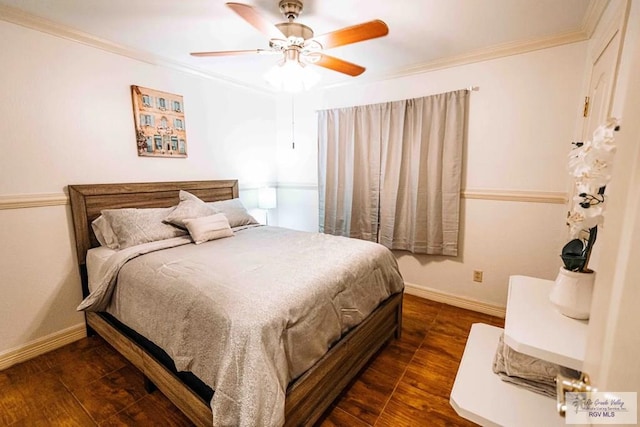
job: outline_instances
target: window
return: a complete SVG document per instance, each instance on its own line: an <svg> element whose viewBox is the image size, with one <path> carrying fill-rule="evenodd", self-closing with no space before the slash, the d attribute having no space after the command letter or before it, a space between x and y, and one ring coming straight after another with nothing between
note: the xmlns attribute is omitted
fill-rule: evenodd
<svg viewBox="0 0 640 427"><path fill-rule="evenodd" d="M164 98L158 98L158 108L162 110L166 110L166 99Z"/></svg>
<svg viewBox="0 0 640 427"><path fill-rule="evenodd" d="M171 136L171 150L174 151L178 151L178 140L177 136Z"/></svg>
<svg viewBox="0 0 640 427"><path fill-rule="evenodd" d="M162 150L162 139L161 135L156 134L153 138L154 138L155 150Z"/></svg>
<svg viewBox="0 0 640 427"><path fill-rule="evenodd" d="M420 253L456 256L458 249L459 213L463 142L467 111L468 89L420 98L318 112L318 155L320 232L375 241L389 248Z"/></svg>
<svg viewBox="0 0 640 427"><path fill-rule="evenodd" d="M182 111L181 107L181 103L178 101L173 101L173 110L176 112L180 112Z"/></svg>
<svg viewBox="0 0 640 427"><path fill-rule="evenodd" d="M161 120L161 128L166 129L168 126L168 121L166 117L162 117Z"/></svg>
<svg viewBox="0 0 640 427"><path fill-rule="evenodd" d="M174 118L174 127L178 130L183 130L183 121L180 119L176 118L175 120Z"/></svg>
<svg viewBox="0 0 640 427"><path fill-rule="evenodd" d="M153 153L153 138L152 136L147 136L146 138L146 142L147 146L146 148L148 153Z"/></svg>
<svg viewBox="0 0 640 427"><path fill-rule="evenodd" d="M181 139L179 141L179 153L182 154L186 154L185 140Z"/></svg>
<svg viewBox="0 0 640 427"><path fill-rule="evenodd" d="M143 94L142 96L142 100L143 106L147 107L151 107L151 97L148 95Z"/></svg>
<svg viewBox="0 0 640 427"><path fill-rule="evenodd" d="M141 114L140 117L140 122L142 126L154 126L154 118L152 115L146 114Z"/></svg>

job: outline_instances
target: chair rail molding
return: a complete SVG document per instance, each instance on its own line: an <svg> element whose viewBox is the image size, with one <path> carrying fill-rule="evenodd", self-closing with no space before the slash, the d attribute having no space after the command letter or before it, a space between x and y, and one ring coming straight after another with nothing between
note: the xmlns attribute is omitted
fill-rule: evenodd
<svg viewBox="0 0 640 427"><path fill-rule="evenodd" d="M27 194L5 195L0 195L0 210L15 209L31 208L53 206L63 206L69 204L68 196L64 193L42 193L38 194Z"/></svg>
<svg viewBox="0 0 640 427"><path fill-rule="evenodd" d="M461 197L467 199L491 200L496 201L529 202L537 203L566 204L568 197L566 192L552 192L540 191L518 190L483 189L463 189L461 192Z"/></svg>
<svg viewBox="0 0 640 427"><path fill-rule="evenodd" d="M490 189L469 188L471 189L461 189L461 198L468 199L520 202L557 204L566 204L568 199L567 192L542 191L528 190ZM276 188L284 190L301 190L318 191L318 185L314 183L305 183L279 182Z"/></svg>
<svg viewBox="0 0 640 427"><path fill-rule="evenodd" d="M567 204L567 192L559 192L512 190L476 189L463 189L460 196L464 199L469 199L536 203ZM68 196L64 193L45 193L35 194L0 195L0 210L31 208L53 206L61 206L69 204ZM318 186L313 183L270 183L269 186L274 186L281 190L299 190L318 191ZM242 191L256 190L262 186L248 184L240 187Z"/></svg>

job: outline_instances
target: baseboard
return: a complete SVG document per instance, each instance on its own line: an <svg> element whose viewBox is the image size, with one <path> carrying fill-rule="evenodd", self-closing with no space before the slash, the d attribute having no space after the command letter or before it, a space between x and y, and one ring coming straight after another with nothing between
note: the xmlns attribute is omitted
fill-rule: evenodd
<svg viewBox="0 0 640 427"><path fill-rule="evenodd" d="M466 297L457 296L438 290L415 284L405 282L405 292L408 294L454 306L482 313L498 317L505 318L506 312L506 307L491 304Z"/></svg>
<svg viewBox="0 0 640 427"><path fill-rule="evenodd" d="M38 339L19 347L0 353L0 371L14 365L28 360L68 344L86 337L86 328L84 323L81 323Z"/></svg>
<svg viewBox="0 0 640 427"><path fill-rule="evenodd" d="M0 371L14 365L28 360L56 349L65 345L86 337L86 328L84 322L33 341L23 346L0 353ZM465 297L457 296L420 285L405 282L405 292L412 295L466 309L498 317L504 318L506 313L506 307L494 305L480 301Z"/></svg>

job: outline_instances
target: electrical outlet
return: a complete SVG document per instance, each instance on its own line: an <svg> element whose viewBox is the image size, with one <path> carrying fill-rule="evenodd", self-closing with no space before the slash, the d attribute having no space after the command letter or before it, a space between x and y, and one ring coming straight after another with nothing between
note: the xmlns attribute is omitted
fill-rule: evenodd
<svg viewBox="0 0 640 427"><path fill-rule="evenodd" d="M483 271L479 270L474 270L473 273L473 281L481 283L483 280Z"/></svg>

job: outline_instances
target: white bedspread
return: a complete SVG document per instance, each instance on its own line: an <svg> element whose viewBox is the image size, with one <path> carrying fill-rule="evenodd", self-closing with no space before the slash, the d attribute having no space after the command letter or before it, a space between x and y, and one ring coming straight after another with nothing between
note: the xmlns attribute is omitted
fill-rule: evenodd
<svg viewBox="0 0 640 427"><path fill-rule="evenodd" d="M278 426L284 424L284 401L288 384L314 364L342 334L363 320L382 301L404 288L395 259L389 250L375 243L321 234L300 232L274 227L256 227L235 232L235 236L198 245L188 244L188 238L181 237L118 251L103 265L98 282L90 284L91 294L78 308L97 311L106 310L127 325L152 341L171 356L179 370L191 371L216 391L211 403L214 426Z"/></svg>

